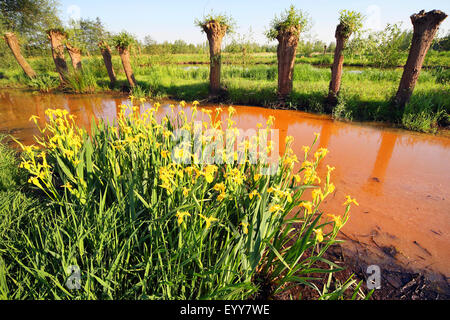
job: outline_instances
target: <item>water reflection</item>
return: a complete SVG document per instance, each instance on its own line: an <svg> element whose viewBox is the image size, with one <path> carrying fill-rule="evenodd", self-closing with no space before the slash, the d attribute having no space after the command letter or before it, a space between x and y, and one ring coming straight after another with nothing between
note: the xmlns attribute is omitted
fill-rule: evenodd
<svg viewBox="0 0 450 320"><path fill-rule="evenodd" d="M382 194L382 190L383 184L385 180L386 171L389 165L397 140L397 136L391 132L381 132L381 140L377 155L372 171L364 187L375 195L379 196Z"/></svg>
<svg viewBox="0 0 450 320"><path fill-rule="evenodd" d="M320 148L328 148L329 143L330 139L334 132L335 127L324 122L324 123L320 132L320 138L318 146Z"/></svg>

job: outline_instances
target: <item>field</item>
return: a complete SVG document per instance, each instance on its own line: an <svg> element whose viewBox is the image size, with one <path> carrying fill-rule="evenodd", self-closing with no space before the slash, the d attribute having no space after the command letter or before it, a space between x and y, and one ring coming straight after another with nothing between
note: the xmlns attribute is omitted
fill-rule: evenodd
<svg viewBox="0 0 450 320"><path fill-rule="evenodd" d="M412 99L401 117L391 112L389 103L396 91L402 74L402 68L371 68L370 57L352 57L347 59L342 81L342 89L339 103L333 114L334 118L361 121L381 121L398 123L406 129L428 132L435 131L438 126L447 126L449 122L450 102L449 87L449 69L441 67L449 64L450 56L447 52L441 53L432 52L427 57ZM134 96L158 99L170 98L189 101L208 99L209 56L205 54L164 54L160 55L132 55L132 65L137 81L138 86L133 93ZM223 53L222 80L226 93L222 102L228 104L265 106L270 107L276 106L277 70L275 53L237 54ZM331 72L329 66L333 56L328 54L308 57L298 55L296 61L293 92L288 102L291 108L317 113L324 113L324 99L327 94ZM0 71L3 78L0 82L0 86L30 86L42 91L54 90L59 84L51 57L30 59L31 66L43 76L31 83L17 66L13 65ZM109 80L100 56L83 58L84 72L82 78L76 78L65 90L70 92L87 93L109 91ZM127 85L119 57L113 55L113 65L119 81L113 90L123 90Z"/></svg>

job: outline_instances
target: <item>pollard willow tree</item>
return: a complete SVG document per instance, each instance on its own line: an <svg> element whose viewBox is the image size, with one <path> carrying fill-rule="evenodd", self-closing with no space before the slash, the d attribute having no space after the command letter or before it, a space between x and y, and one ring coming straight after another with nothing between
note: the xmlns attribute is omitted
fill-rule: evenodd
<svg viewBox="0 0 450 320"><path fill-rule="evenodd" d="M293 73L297 48L301 31L306 31L310 24L310 20L307 14L291 5L280 17L275 17L271 24L270 29L265 33L269 40L278 40L277 52L278 66L278 89L277 93L281 102L285 101L292 91L293 85Z"/></svg>
<svg viewBox="0 0 450 320"><path fill-rule="evenodd" d="M129 47L134 41L133 37L129 34L125 32L121 32L121 33L113 37L112 40L119 53L125 73L129 84L132 89L136 86L136 82L134 74L132 69L131 62Z"/></svg>
<svg viewBox="0 0 450 320"><path fill-rule="evenodd" d="M16 33L8 32L4 34L4 38L7 44L11 50L16 60L23 70L27 76L31 79L36 77L36 73L35 72L28 63L22 55L20 47L19 42L15 34Z"/></svg>
<svg viewBox="0 0 450 320"><path fill-rule="evenodd" d="M426 12L423 10L417 14L413 14L410 18L413 25L413 35L410 50L397 93L394 100L395 104L403 110L406 104L409 100L412 94L421 70L425 56L432 43L433 40L441 23L447 16L444 12L437 10Z"/></svg>
<svg viewBox="0 0 450 320"><path fill-rule="evenodd" d="M221 75L221 46L223 38L226 34L232 32L233 26L233 22L232 18L223 14L217 15L209 14L211 15L206 16L201 20L197 19L194 23L198 26L206 33L209 44L210 52L210 92L213 96L219 94L221 89L220 81Z"/></svg>
<svg viewBox="0 0 450 320"><path fill-rule="evenodd" d="M51 44L52 54L53 59L59 76L62 83L65 83L67 79L68 69L67 64L65 60L65 55L64 50L65 44L67 37L67 33L63 29L59 28L47 30L47 34Z"/></svg>
<svg viewBox="0 0 450 320"><path fill-rule="evenodd" d="M114 87L117 80L116 79L115 70L114 72L112 61L112 53L110 47L106 41L100 41L98 45L100 49L108 75L110 79L110 88Z"/></svg>
<svg viewBox="0 0 450 320"><path fill-rule="evenodd" d="M341 10L340 13L339 24L338 24L335 32L336 44L334 56L334 61L332 67L332 72L330 84L329 86L328 101L331 105L336 105L338 95L340 90L343 68L344 57L343 53L348 40L352 34L362 28L362 23L363 17L359 12L345 10Z"/></svg>
<svg viewBox="0 0 450 320"><path fill-rule="evenodd" d="M67 38L65 42L65 45L70 57L74 71L82 71L82 59L83 45L80 40L82 31L73 24L72 28L68 30L67 34Z"/></svg>
<svg viewBox="0 0 450 320"><path fill-rule="evenodd" d="M68 52L71 59L73 68L77 71L81 71L82 69L82 64L81 60L82 56L82 50L79 48L73 45L69 42L66 42L66 48Z"/></svg>

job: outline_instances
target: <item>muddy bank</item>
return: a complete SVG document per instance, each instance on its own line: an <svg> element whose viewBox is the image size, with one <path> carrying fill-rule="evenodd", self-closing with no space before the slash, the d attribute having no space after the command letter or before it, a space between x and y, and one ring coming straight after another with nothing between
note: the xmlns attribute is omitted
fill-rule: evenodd
<svg viewBox="0 0 450 320"><path fill-rule="evenodd" d="M346 245L333 247L327 254L328 258L336 262L340 262L346 269L336 276L339 280L344 281L352 274L355 274L358 280L362 280L366 289L369 275L367 271L368 266L375 265L380 266L381 276L381 287L373 292L372 298L376 300L446 300L450 299L450 286L449 279L444 274L427 269L412 269L398 259L398 253L394 247L372 247L351 239L347 239Z"/></svg>

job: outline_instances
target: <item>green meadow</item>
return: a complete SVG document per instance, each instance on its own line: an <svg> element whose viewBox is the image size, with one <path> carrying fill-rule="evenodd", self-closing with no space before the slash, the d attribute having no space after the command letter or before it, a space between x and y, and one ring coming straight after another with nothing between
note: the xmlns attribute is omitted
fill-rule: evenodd
<svg viewBox="0 0 450 320"><path fill-rule="evenodd" d="M350 59L350 66L344 67L340 100L333 113L334 118L361 121L381 121L394 123L411 130L433 132L440 126L446 127L449 123L450 101L449 69L441 68L423 69L411 100L407 106L403 115L398 115L390 107L390 99L395 95L402 73L402 68L394 68L352 67ZM208 99L209 75L208 54L166 54L161 56L145 55L132 57L132 65L138 85L132 94L137 97L144 97L159 100L166 98L190 101ZM223 54L222 83L226 91L220 103L228 104L276 107L277 72L276 55L269 53L251 55L243 58L241 54ZM294 82L293 91L288 101L289 108L317 113L324 113L324 100L327 94L331 72L330 68L314 61L323 57L298 57L294 70ZM113 64L118 80L114 88L109 88L109 79L100 56L83 58L83 73L79 75L74 73L64 91L68 92L85 93L116 91L126 90L127 82L118 56L113 56ZM30 59L30 65L41 75L36 79L29 81L17 66L1 70L2 77L0 86L28 87L45 92L55 90L60 85L51 57ZM437 59L430 55L432 61ZM447 58L448 54L440 56Z"/></svg>

